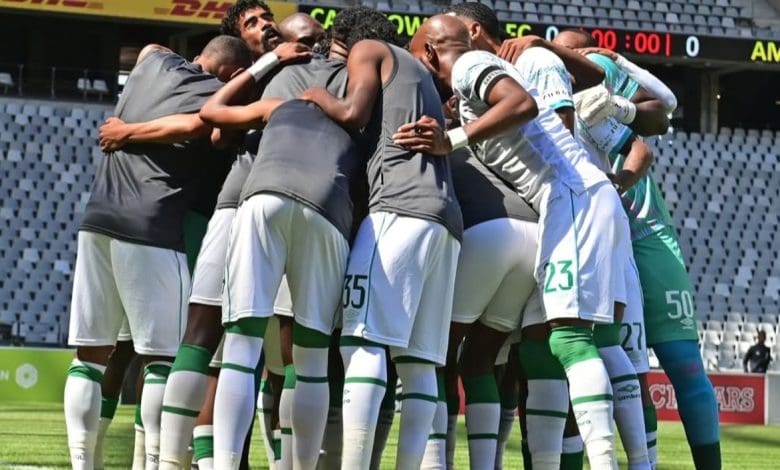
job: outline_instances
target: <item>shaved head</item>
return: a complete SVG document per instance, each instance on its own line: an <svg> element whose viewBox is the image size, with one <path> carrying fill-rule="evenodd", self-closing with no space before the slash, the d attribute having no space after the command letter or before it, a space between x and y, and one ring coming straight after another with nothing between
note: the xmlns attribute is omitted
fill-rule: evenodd
<svg viewBox="0 0 780 470"><path fill-rule="evenodd" d="M326 34L321 24L316 20L307 14L303 13L296 13L284 19L279 25L279 29L285 41L292 42L298 42L306 45L312 47L318 42L325 38Z"/></svg>
<svg viewBox="0 0 780 470"><path fill-rule="evenodd" d="M469 30L461 20L451 15L437 15L422 24L410 42L409 49L412 55L417 59L430 71L434 78L443 101L449 98L451 94L451 74L452 66L461 55L471 49L471 43Z"/></svg>
<svg viewBox="0 0 780 470"><path fill-rule="evenodd" d="M555 44L572 49L576 49L595 46L596 42L590 34L584 31L571 29L560 32L552 41Z"/></svg>

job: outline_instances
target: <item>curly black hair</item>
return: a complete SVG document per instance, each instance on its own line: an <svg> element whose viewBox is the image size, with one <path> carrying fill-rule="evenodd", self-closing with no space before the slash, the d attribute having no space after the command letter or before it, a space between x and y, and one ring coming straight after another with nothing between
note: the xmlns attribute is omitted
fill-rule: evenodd
<svg viewBox="0 0 780 470"><path fill-rule="evenodd" d="M220 28L221 34L236 37L241 37L239 22L242 15L248 10L258 8L271 12L271 11L267 4L260 0L239 0L233 5L232 5L223 18Z"/></svg>
<svg viewBox="0 0 780 470"><path fill-rule="evenodd" d="M397 26L382 13L374 9L363 6L358 6L345 9L338 13L334 20L332 28L332 38L341 42L350 48L359 41L367 39L380 40L396 45L403 45L397 33Z"/></svg>
<svg viewBox="0 0 780 470"><path fill-rule="evenodd" d="M502 38L499 21L495 12L489 6L476 2L465 2L448 6L443 9L441 13L446 14L451 13L468 18L480 24L485 32L495 41L500 42Z"/></svg>

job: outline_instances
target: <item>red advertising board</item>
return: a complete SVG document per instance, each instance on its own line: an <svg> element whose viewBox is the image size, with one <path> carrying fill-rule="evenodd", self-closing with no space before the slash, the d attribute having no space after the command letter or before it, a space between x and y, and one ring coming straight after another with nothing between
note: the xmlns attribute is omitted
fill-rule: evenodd
<svg viewBox="0 0 780 470"><path fill-rule="evenodd" d="M721 423L756 424L765 424L765 376L757 374L738 374L712 373L709 377L713 385L718 403ZM679 421L676 398L673 387L664 373L653 371L648 376L651 397L655 404L659 419L669 421Z"/></svg>

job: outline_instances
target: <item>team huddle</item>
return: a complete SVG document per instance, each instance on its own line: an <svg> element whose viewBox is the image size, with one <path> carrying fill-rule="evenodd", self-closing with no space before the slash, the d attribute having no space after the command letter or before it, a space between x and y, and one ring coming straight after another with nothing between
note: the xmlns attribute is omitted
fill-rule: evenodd
<svg viewBox="0 0 780 470"><path fill-rule="evenodd" d="M78 350L68 373L64 401L71 461L74 469L104 468L103 440L115 411L128 356L137 353L145 368L137 415L133 469L246 469L248 439L257 410L269 465L273 469L378 469L400 401L395 469L455 469L456 422L464 408L470 469L501 469L508 436L519 413L525 469L582 469L585 454L592 469L617 469L616 434L620 436L630 469L652 469L657 465L656 418L646 379L650 346L671 380L695 465L700 469L720 469L718 414L714 394L699 357L692 290L671 218L651 171L652 150L640 137L666 133L677 99L659 79L618 54L597 47L585 31L563 31L550 42L534 36L503 40L495 13L480 2L456 3L424 23L405 48L386 16L365 6L341 10L328 33L312 18L297 13L277 25L268 6L257 0L239 0L225 16L221 31L192 62L159 45L143 47L112 117L99 129L102 157L79 233L69 340ZM187 237L192 218L209 219L203 237ZM196 253L191 283L186 252Z"/></svg>

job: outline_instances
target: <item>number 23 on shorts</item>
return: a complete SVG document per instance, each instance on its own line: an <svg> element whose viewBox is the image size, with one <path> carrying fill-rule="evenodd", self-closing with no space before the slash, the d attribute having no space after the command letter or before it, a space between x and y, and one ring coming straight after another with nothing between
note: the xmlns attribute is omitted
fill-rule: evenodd
<svg viewBox="0 0 780 470"><path fill-rule="evenodd" d="M572 260L562 260L560 261L550 261L545 267L545 276L544 293L553 293L557 291L567 291L571 290L575 283L575 277L576 273L572 270L573 264Z"/></svg>

